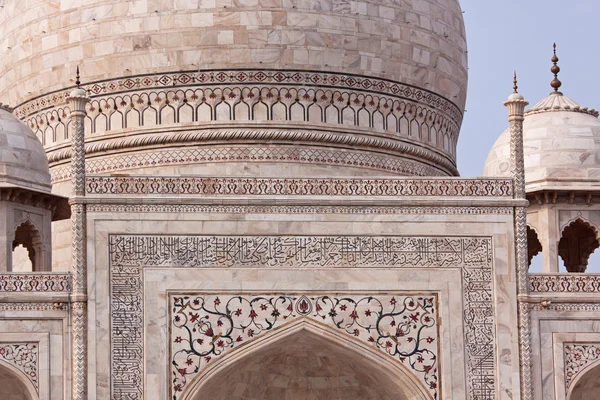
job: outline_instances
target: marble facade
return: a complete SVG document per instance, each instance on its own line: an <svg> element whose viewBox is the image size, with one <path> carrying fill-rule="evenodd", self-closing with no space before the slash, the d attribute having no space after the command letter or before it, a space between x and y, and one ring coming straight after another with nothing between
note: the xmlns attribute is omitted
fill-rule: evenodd
<svg viewBox="0 0 600 400"><path fill-rule="evenodd" d="M457 178L456 151L467 89L466 35L458 0L383 1L291 0L23 0L4 0L0 18L0 97L15 106L0 109L0 167L10 185L0 185L4 246L0 258L0 397L12 400L175 400L224 399L577 400L593 397L600 372L600 275L584 274L588 254L600 245L600 210L595 167L598 114L557 92L525 112L526 100L516 92L507 100L510 127L491 151L484 178ZM15 229L26 222L47 251L34 271L18 272L10 251L17 245ZM542 253L544 273L528 273L533 252ZM17 148L33 153L29 163L14 155ZM571 273L559 273L558 258L566 259ZM17 157L19 171L11 170Z"/></svg>

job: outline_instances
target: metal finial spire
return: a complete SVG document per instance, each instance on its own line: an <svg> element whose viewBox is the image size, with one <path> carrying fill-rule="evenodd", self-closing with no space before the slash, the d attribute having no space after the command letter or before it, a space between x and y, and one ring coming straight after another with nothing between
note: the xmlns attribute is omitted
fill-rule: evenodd
<svg viewBox="0 0 600 400"><path fill-rule="evenodd" d="M79 66L77 66L76 73L76 83L75 81L77 88L80 88L80 75Z"/></svg>
<svg viewBox="0 0 600 400"><path fill-rule="evenodd" d="M560 68L557 64L559 60L559 59L556 54L556 43L554 43L553 48L554 48L554 52L553 56L551 60L553 62L553 66L551 67L551 71L554 75L554 79L552 80L551 85L554 89L555 93L559 93L559 89L562 85L562 83L558 78L558 73L560 72Z"/></svg>
<svg viewBox="0 0 600 400"><path fill-rule="evenodd" d="M515 70L514 72L514 81L513 79L514 87L513 85L514 93L517 94L518 94L517 74Z"/></svg>

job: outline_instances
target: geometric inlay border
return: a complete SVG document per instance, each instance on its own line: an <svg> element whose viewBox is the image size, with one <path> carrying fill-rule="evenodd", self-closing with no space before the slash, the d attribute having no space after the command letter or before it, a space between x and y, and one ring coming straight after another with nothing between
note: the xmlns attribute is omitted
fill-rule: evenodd
<svg viewBox="0 0 600 400"><path fill-rule="evenodd" d="M496 359L493 304L492 242L490 237L425 237L321 236L171 236L109 235L111 301L110 305L111 331L111 398L115 400L143 400L144 355L143 284L142 271L143 267L180 267L199 268L222 267L285 268L306 267L311 268L330 267L353 268L357 267L428 268L458 268L462 270L463 290L463 327L465 336L467 389L468 399L491 400L495 398L496 375L495 367Z"/></svg>

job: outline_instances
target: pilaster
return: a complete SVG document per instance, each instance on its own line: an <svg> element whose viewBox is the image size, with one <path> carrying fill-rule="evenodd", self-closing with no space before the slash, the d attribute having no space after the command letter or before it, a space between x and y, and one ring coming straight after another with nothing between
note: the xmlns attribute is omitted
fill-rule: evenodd
<svg viewBox="0 0 600 400"><path fill-rule="evenodd" d="M523 136L524 109L529 103L518 93L517 81L515 72L514 83L514 92L504 104L508 108L510 127L510 171L514 187L514 199L526 199ZM515 256L517 292L517 296L528 295L528 269L529 268L527 239L527 205L514 207ZM528 309L528 304L518 301L519 328L519 347L521 400L532 400L532 370L530 354L531 341L530 336L530 321Z"/></svg>
<svg viewBox="0 0 600 400"><path fill-rule="evenodd" d="M71 161L72 197L70 201L72 213L71 219L72 223L72 294L71 317L72 324L71 328L72 388L71 399L76 400L87 400L88 396L87 367L88 367L87 336L87 273L85 239L86 235L86 207L78 198L85 196L85 134L84 129L85 105L89 101L84 90L79 87L79 75L77 81L77 88L72 91L69 98L69 103L71 110L71 119L73 128L72 135Z"/></svg>

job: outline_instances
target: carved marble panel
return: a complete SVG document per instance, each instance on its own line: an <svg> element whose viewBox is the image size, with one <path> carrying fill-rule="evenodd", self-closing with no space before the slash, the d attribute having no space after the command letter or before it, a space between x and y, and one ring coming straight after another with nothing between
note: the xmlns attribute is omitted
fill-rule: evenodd
<svg viewBox="0 0 600 400"><path fill-rule="evenodd" d="M144 353L143 267L230 268L306 268L337 267L352 268L376 267L424 269L429 268L457 268L463 271L463 310L468 394L470 399L487 400L495 399L496 363L492 278L492 241L486 237L392 237L346 236L309 237L299 236L155 236L111 235L109 239L111 300L111 389L112 399L143 399ZM185 307L198 307L205 300L189 295L187 299L173 300L174 314ZM300 305L294 295L283 294L281 298L287 302L285 309L291 305L293 315L299 315ZM306 297L306 306L316 311L320 296ZM214 345L223 339L223 346L232 345L224 338L220 338ZM245 340L243 335L231 336L234 343L239 337ZM240 308L243 314L249 316L251 311ZM219 302L232 300L221 295ZM278 314L285 311L279 307ZM361 299L350 297L355 302ZM213 306L216 299L210 298ZM334 318L327 314L325 318Z"/></svg>
<svg viewBox="0 0 600 400"><path fill-rule="evenodd" d="M440 385L438 316L437 298L436 294L402 295L354 295L350 294L326 295L301 294L291 295L224 295L191 293L187 294L171 294L169 301L171 311L170 347L171 375L173 382L170 389L172 399L177 400L191 380L196 376L210 363L234 349L270 331L299 318L308 318L316 320L368 344L392 357L407 367L429 391L434 398L438 398Z"/></svg>

